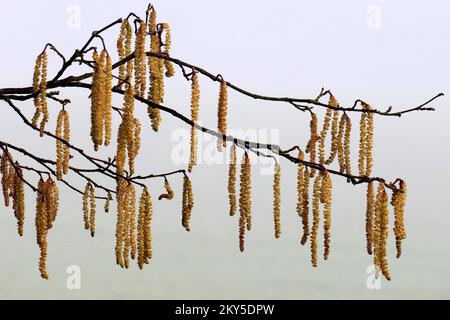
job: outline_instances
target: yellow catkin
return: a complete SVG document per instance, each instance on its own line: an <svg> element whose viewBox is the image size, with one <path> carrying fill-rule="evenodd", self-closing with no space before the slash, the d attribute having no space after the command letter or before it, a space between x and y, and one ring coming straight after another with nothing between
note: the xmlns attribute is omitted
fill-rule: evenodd
<svg viewBox="0 0 450 320"><path fill-rule="evenodd" d="M388 201L388 197L383 183L380 183L378 187L376 202L375 213L374 240L374 262L379 274L380 270L387 280L391 280L390 272L388 267L387 252L388 226L389 222Z"/></svg>
<svg viewBox="0 0 450 320"><path fill-rule="evenodd" d="M90 184L89 196L90 206L89 225L89 227L91 234L92 237L95 237L96 227L95 225L96 211L95 191L93 186Z"/></svg>
<svg viewBox="0 0 450 320"><path fill-rule="evenodd" d="M369 255L373 254L374 231L374 225L375 203L375 198L373 182L372 182L368 184L367 190L367 194L366 221L366 233L367 251Z"/></svg>
<svg viewBox="0 0 450 320"><path fill-rule="evenodd" d="M145 211L144 224L144 243L145 259L145 263L148 263L149 260L152 259L153 255L152 244L152 236L151 227L153 215L153 206L151 197L149 193L147 192L146 200L145 203L146 203L144 213Z"/></svg>
<svg viewBox="0 0 450 320"><path fill-rule="evenodd" d="M4 152L1 159L1 163L2 183L2 188L5 206L9 208L10 202L10 176L13 169L10 162L11 157L9 153L5 151Z"/></svg>
<svg viewBox="0 0 450 320"><path fill-rule="evenodd" d="M170 57L170 52L172 43L171 30L169 24L163 22L162 27L162 28L165 32L165 33L164 54L168 57ZM165 72L166 77L173 77L175 74L175 70L174 66L172 62L168 60L164 60L165 70L166 68L166 74Z"/></svg>
<svg viewBox="0 0 450 320"><path fill-rule="evenodd" d="M252 171L250 157L249 159L248 153L246 157L245 156L246 161L244 162L245 168L245 189L246 197L245 195L246 216L246 222L247 230L251 232L252 226L252 212L251 208L252 204L251 199L251 177Z"/></svg>
<svg viewBox="0 0 450 320"><path fill-rule="evenodd" d="M144 266L152 257L151 224L153 211L151 198L146 187L145 187L141 195L139 202L139 211L137 227L137 260L139 268L143 269Z"/></svg>
<svg viewBox="0 0 450 320"><path fill-rule="evenodd" d="M48 57L46 52L44 52L42 58L41 82L40 85L40 97L41 111L43 116L41 120L40 127L40 136L43 137L44 133L45 127L49 119L49 115L47 101L46 93L47 91L47 71Z"/></svg>
<svg viewBox="0 0 450 320"><path fill-rule="evenodd" d="M324 171L322 179L321 196L321 201L324 205L324 260L328 260L330 254L331 234L331 217L332 195L332 180L330 175L328 171Z"/></svg>
<svg viewBox="0 0 450 320"><path fill-rule="evenodd" d="M108 191L107 196L105 203L104 208L105 213L109 213L110 211L110 203L113 199L111 193L109 192Z"/></svg>
<svg viewBox="0 0 450 320"><path fill-rule="evenodd" d="M190 223L192 212L192 210L194 206L194 202L192 184L191 180L186 176L185 175L183 182L183 187L182 208L182 225L185 229L185 230L189 232L190 230Z"/></svg>
<svg viewBox="0 0 450 320"><path fill-rule="evenodd" d="M343 114L339 122L339 128L337 140L337 151L340 170L340 173L345 173L345 164L344 145L343 141L344 135L344 133L347 121L346 122L347 115Z"/></svg>
<svg viewBox="0 0 450 320"><path fill-rule="evenodd" d="M149 100L157 104L161 104L164 100L164 60L154 57L149 57L148 62L150 73L150 81ZM161 54L161 49L156 22L156 12L153 8L150 14L149 23L149 32L151 36L151 44L150 53ZM148 114L152 123L152 127L155 132L158 132L161 121L161 113L159 109L150 107L148 109Z"/></svg>
<svg viewBox="0 0 450 320"><path fill-rule="evenodd" d="M199 117L200 90L199 86L198 75L194 70L192 77L192 82L191 105L191 119L194 124L198 123ZM188 171L192 172L193 168L197 163L198 158L197 155L197 151L198 141L196 129L193 127L191 128L190 151L190 161Z"/></svg>
<svg viewBox="0 0 450 320"><path fill-rule="evenodd" d="M346 115L346 128L344 138L344 148L345 168L345 173L348 175L352 175L351 170L351 161L350 146L350 142L352 126L350 118Z"/></svg>
<svg viewBox="0 0 450 320"><path fill-rule="evenodd" d="M367 118L367 130L366 151L366 156L365 154L366 162L366 175L369 176L372 174L373 166L373 147L374 125L374 114L371 112L369 112ZM372 109L370 105L366 105L366 109L370 110Z"/></svg>
<svg viewBox="0 0 450 320"><path fill-rule="evenodd" d="M146 59L146 37L147 27L144 21L141 21L136 37L135 42L135 60L134 64L135 72L135 92L138 97L144 98L147 84L146 83L146 77L147 79L146 70L147 66Z"/></svg>
<svg viewBox="0 0 450 320"><path fill-rule="evenodd" d="M39 268L41 275L42 279L48 279L49 277L46 267L47 251L47 238L48 228L46 207L46 196L47 192L46 187L46 183L41 178L38 184L38 188L36 204L36 217L35 222L37 239L37 243L40 249Z"/></svg>
<svg viewBox="0 0 450 320"><path fill-rule="evenodd" d="M332 116L332 111L331 109L327 109L326 114L324 121L322 130L320 134L319 149L319 162L322 166L323 165L325 164L325 145L327 136L330 129L331 120Z"/></svg>
<svg viewBox="0 0 450 320"><path fill-rule="evenodd" d="M273 207L274 213L274 219L275 239L279 239L281 235L281 220L280 199L281 196L280 191L281 169L281 165L277 164L275 169L274 180L274 189L273 187L274 201Z"/></svg>
<svg viewBox="0 0 450 320"><path fill-rule="evenodd" d="M57 180L62 180L63 174L67 174L69 170L70 150L69 146L68 146L58 139L64 139L68 143L70 143L70 129L69 116L67 111L63 109L59 113L57 120L56 132L55 134L58 140L56 142L56 155L57 153L56 170Z"/></svg>
<svg viewBox="0 0 450 320"><path fill-rule="evenodd" d="M89 225L89 196L90 188L88 183L85 187L83 197L83 218L84 226L85 230L89 230L90 226Z"/></svg>
<svg viewBox="0 0 450 320"><path fill-rule="evenodd" d="M70 152L70 148L68 145L64 144L63 149L63 174L67 174L69 170ZM69 114L66 110L64 113L64 124L63 139L68 143L70 143L70 123Z"/></svg>
<svg viewBox="0 0 450 320"><path fill-rule="evenodd" d="M365 166L366 147L367 133L367 115L364 111L361 115L360 124L360 131L359 152L359 159L358 163L359 173L360 177L365 176L366 171Z"/></svg>
<svg viewBox="0 0 450 320"><path fill-rule="evenodd" d="M41 114L41 104L40 83L41 78L42 60L42 55L39 55L36 60L33 76L33 91L35 95L34 99L35 113L32 120L33 127L37 127L37 123L39 118Z"/></svg>
<svg viewBox="0 0 450 320"><path fill-rule="evenodd" d="M105 83L106 75L104 71L105 67L105 61L107 53L104 49L99 56L95 50L93 54L93 59L96 64L92 84L91 107L91 137L94 144L94 148L96 152L103 143L104 133L104 128L105 104L106 103L105 98Z"/></svg>
<svg viewBox="0 0 450 320"><path fill-rule="evenodd" d="M393 231L395 235L396 240L397 258L400 258L402 254L402 241L406 239L407 235L404 220L404 213L407 195L407 186L405 181L401 180L400 183L400 189L393 192L393 196L391 200L391 205L393 206L395 214L395 222Z"/></svg>
<svg viewBox="0 0 450 320"><path fill-rule="evenodd" d="M109 146L111 142L112 128L112 62L111 58L109 54L106 55L105 78L104 93L105 97L104 118L104 130L105 146Z"/></svg>
<svg viewBox="0 0 450 320"><path fill-rule="evenodd" d="M228 100L227 85L226 80L222 79L220 87L219 99L218 110L218 133L222 135L218 142L218 150L222 152L222 147L226 147L227 143L226 143L227 125Z"/></svg>
<svg viewBox="0 0 450 320"><path fill-rule="evenodd" d="M174 193L173 189L170 184L168 179L166 178L165 177L165 181L164 185L166 192L166 193L159 196L159 200L165 199L170 200L172 200L174 197Z"/></svg>
<svg viewBox="0 0 450 320"><path fill-rule="evenodd" d="M122 178L118 178L117 191L117 213L116 236L116 244L115 248L116 258L116 262L119 266L123 268L125 266L123 257L125 221L126 205L127 181Z"/></svg>
<svg viewBox="0 0 450 320"><path fill-rule="evenodd" d="M310 154L310 162L315 163L316 161L316 146L318 139L318 122L317 115L313 113L311 114L310 129L311 136L306 149L306 152ZM317 169L313 168L310 171L311 178L315 176L316 170Z"/></svg>
<svg viewBox="0 0 450 320"><path fill-rule="evenodd" d="M14 214L17 220L18 228L18 232L19 236L23 236L24 232L25 208L25 200L23 174L20 168L18 163L16 161L16 168L14 176L14 189L13 204Z"/></svg>
<svg viewBox="0 0 450 320"><path fill-rule="evenodd" d="M36 218L35 222L37 238L37 242L41 252L39 263L39 268L42 278L47 279L49 276L46 267L47 250L48 246L47 241L47 236L48 232L52 227L57 215L59 203L59 193L55 182L49 178L46 182L41 178L38 185L36 208Z"/></svg>
<svg viewBox="0 0 450 320"><path fill-rule="evenodd" d="M124 236L124 247L123 254L124 264L125 268L129 268L130 262L130 258L135 259L137 251L136 234L135 228L136 224L136 191L133 183L128 182L126 187L125 204L125 211L124 230L123 228Z"/></svg>
<svg viewBox="0 0 450 320"><path fill-rule="evenodd" d="M320 189L321 175L316 175L314 180L313 191L313 225L311 235L311 260L313 267L317 267L318 265L317 253L318 245L318 235L320 219Z"/></svg>
<svg viewBox="0 0 450 320"><path fill-rule="evenodd" d="M309 210L310 202L309 197L310 177L310 173L308 168L306 168L304 172L303 179L303 203L302 208L303 210L302 215L303 235L301 241L301 245L306 245L307 242L310 234L309 223Z"/></svg>
<svg viewBox="0 0 450 320"><path fill-rule="evenodd" d="M371 111L371 106L367 104L363 104L363 108L368 112L362 112L360 123L360 136L359 159L359 176L370 176L372 171L373 163L372 155L373 143L373 132L374 128L373 119L373 113L369 111Z"/></svg>
<svg viewBox="0 0 450 320"><path fill-rule="evenodd" d="M141 194L139 202L138 216L137 225L137 240L138 258L137 260L139 268L142 270L145 264L145 252L144 235L144 231L145 205L147 188L145 187L142 193Z"/></svg>
<svg viewBox="0 0 450 320"><path fill-rule="evenodd" d="M233 144L230 150L230 162L229 166L228 185L229 200L230 208L230 216L234 216L236 212L237 208L236 191L236 183L237 165L237 161L236 146L237 145Z"/></svg>
<svg viewBox="0 0 450 320"><path fill-rule="evenodd" d="M300 151L298 155L298 159L297 176L297 203L296 210L299 217L302 217L303 213L303 204L304 206L303 194L304 174L305 170L304 166L302 162L304 161L304 156L303 152Z"/></svg>
<svg viewBox="0 0 450 320"><path fill-rule="evenodd" d="M129 27L129 25L128 20L126 20L122 22L119 37L117 41L117 47L118 53L120 60L122 60L126 58L125 44L124 43L127 33L127 28L128 30L127 23ZM121 64L119 67L119 73L118 88L123 90L123 86L125 81L125 74L126 68L125 64Z"/></svg>
<svg viewBox="0 0 450 320"><path fill-rule="evenodd" d="M335 159L338 152L338 143L339 131L338 133L339 127L339 111L333 111L333 118L331 127L332 135L332 139L331 152L329 157L325 162L326 165L329 165L334 162Z"/></svg>

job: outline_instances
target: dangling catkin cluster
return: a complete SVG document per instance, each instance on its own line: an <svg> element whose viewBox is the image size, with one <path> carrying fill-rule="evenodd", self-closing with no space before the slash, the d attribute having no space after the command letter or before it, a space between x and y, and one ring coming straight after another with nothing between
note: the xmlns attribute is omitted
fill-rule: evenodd
<svg viewBox="0 0 450 320"><path fill-rule="evenodd" d="M141 21L136 37L135 42L135 62L134 66L135 70L135 85L134 90L136 95L144 99L147 85L147 72L146 49L146 37L147 27L145 22Z"/></svg>
<svg viewBox="0 0 450 320"><path fill-rule="evenodd" d="M56 155L57 153L56 170L57 180L59 181L63 178L63 174L67 174L69 169L70 151L70 147L59 140L62 139L68 143L70 143L70 128L69 115L67 111L63 109L59 113L57 120L56 132L55 134L58 139L56 141Z"/></svg>
<svg viewBox="0 0 450 320"><path fill-rule="evenodd" d="M163 53L168 57L170 57L171 43L172 45L171 30L169 24L165 23L162 23L161 26L162 30L166 31L165 32L165 38L164 49ZM175 74L175 69L172 62L168 60L164 60L164 63L166 71L165 75L169 78L169 77L173 77Z"/></svg>
<svg viewBox="0 0 450 320"><path fill-rule="evenodd" d="M107 193L107 198L105 202L104 209L105 213L109 213L110 211L110 203L113 199L113 198L110 192Z"/></svg>
<svg viewBox="0 0 450 320"><path fill-rule="evenodd" d="M274 202L273 206L274 214L274 218L275 238L279 239L281 235L281 213L280 202L281 194L280 190L281 170L281 166L278 164L276 164L275 172L274 177L274 191L273 189L274 197Z"/></svg>
<svg viewBox="0 0 450 320"><path fill-rule="evenodd" d="M309 141L307 145L306 152L310 154L310 162L315 163L316 161L316 147L317 141L321 138L318 134L318 122L317 115L313 113L311 113L310 130L311 136ZM316 168L311 168L310 173L311 177L315 177Z"/></svg>
<svg viewBox="0 0 450 320"><path fill-rule="evenodd" d="M251 211L251 166L250 159L247 152L245 152L241 166L240 185L239 210L240 210L239 229L239 239L240 251L244 253L245 247L245 233L246 227L249 232L251 229L252 218Z"/></svg>
<svg viewBox="0 0 450 320"><path fill-rule="evenodd" d="M350 144L351 132L352 126L350 118L345 114L344 113L345 125L345 129L343 147L341 147L341 149L343 148L343 155L345 172L347 175L351 175L351 163Z"/></svg>
<svg viewBox="0 0 450 320"><path fill-rule="evenodd" d="M230 216L234 216L236 212L237 207L236 192L236 183L237 165L237 161L236 146L237 145L233 144L230 150L230 162L229 166L228 189L229 196L230 212Z"/></svg>
<svg viewBox="0 0 450 320"><path fill-rule="evenodd" d="M92 82L91 107L91 136L96 152L99 148L102 144L109 145L111 137L111 133L112 85L112 66L110 56L104 49L99 56L95 49L92 56L95 63L94 75Z"/></svg>
<svg viewBox="0 0 450 320"><path fill-rule="evenodd" d="M375 210L374 242L374 263L377 269L380 270L387 280L390 281L391 277L388 266L387 253L388 228L389 220L388 204L389 202L387 194L383 183L379 183L376 201Z"/></svg>
<svg viewBox="0 0 450 320"><path fill-rule="evenodd" d="M84 191L83 200L83 218L85 229L90 231L92 237L96 236L95 235L95 227L96 207L95 194L95 190L90 181L86 186Z"/></svg>
<svg viewBox="0 0 450 320"><path fill-rule="evenodd" d="M165 199L170 200L172 200L174 197L174 192L170 184L168 179L166 178L165 177L165 181L164 185L166 192L166 193L159 196L159 200Z"/></svg>
<svg viewBox="0 0 450 320"><path fill-rule="evenodd" d="M223 136L218 140L218 150L222 152L222 147L226 147L227 143L225 138L227 133L227 118L228 100L227 85L226 81L222 78L220 89L219 97L218 112L218 133Z"/></svg>
<svg viewBox="0 0 450 320"><path fill-rule="evenodd" d="M192 83L191 106L191 119L194 124L198 123L199 117L200 90L199 86L198 75L194 70L192 77ZM190 161L188 171L192 172L193 168L197 163L198 158L197 153L198 141L196 128L192 127L191 129L190 148Z"/></svg>
<svg viewBox="0 0 450 320"><path fill-rule="evenodd" d="M138 261L138 267L142 270L145 264L147 264L152 257L152 248L151 225L153 212L152 203L151 197L146 187L145 187L141 195L139 202L139 211L137 227L137 239Z"/></svg>
<svg viewBox="0 0 450 320"><path fill-rule="evenodd" d="M359 159L359 176L370 176L372 170L373 162L372 156L373 142L373 113L369 112L363 112L361 116L360 125L360 136ZM371 106L367 104L363 104L364 110L369 111L371 110Z"/></svg>
<svg viewBox="0 0 450 320"><path fill-rule="evenodd" d="M163 103L164 99L164 60L162 59L150 56L148 59L148 63L150 72L150 83L149 100L157 104ZM149 23L149 32L151 36L151 45L150 52L156 54L161 54L161 44L157 27L156 18L156 10L153 8L150 14ZM161 121L161 117L160 110L149 106L148 113L152 123L152 127L155 132L158 132Z"/></svg>
<svg viewBox="0 0 450 320"><path fill-rule="evenodd" d="M42 118L39 126L41 138L44 134L45 126L49 119L48 107L47 102L47 71L48 57L45 51L40 55L39 55L36 61L33 78L33 88L35 95L34 102L36 110L32 120L33 127L38 127L38 122L42 114Z"/></svg>
<svg viewBox="0 0 450 320"><path fill-rule="evenodd" d="M395 214L395 221L394 232L396 240L397 258L400 258L402 254L402 241L406 239L407 235L404 220L404 213L407 195L407 187L406 182L400 179L400 189L393 192L393 196L391 200L391 205L393 206Z"/></svg>
<svg viewBox="0 0 450 320"><path fill-rule="evenodd" d="M190 232L190 223L192 212L194 205L194 197L191 180L186 176L185 175L183 182L183 186L182 207L182 225L185 229L186 231Z"/></svg>
<svg viewBox="0 0 450 320"><path fill-rule="evenodd" d="M133 183L126 181L125 179L119 178L117 189L117 214L116 237L116 263L122 268L129 268L130 264L130 257L135 260L137 252L136 227L136 191Z"/></svg>
<svg viewBox="0 0 450 320"><path fill-rule="evenodd" d="M37 237L37 243L40 248L41 253L39 261L39 268L42 278L48 279L48 273L46 267L47 250L48 246L47 241L47 237L48 231L52 228L58 212L59 204L59 194L56 183L49 178L46 182L41 178L38 185L36 208L36 219L35 221Z"/></svg>
<svg viewBox="0 0 450 320"><path fill-rule="evenodd" d="M324 206L324 261L328 260L330 254L331 234L331 216L332 194L332 180L330 175L328 171L323 171L322 176L321 197L321 202Z"/></svg>

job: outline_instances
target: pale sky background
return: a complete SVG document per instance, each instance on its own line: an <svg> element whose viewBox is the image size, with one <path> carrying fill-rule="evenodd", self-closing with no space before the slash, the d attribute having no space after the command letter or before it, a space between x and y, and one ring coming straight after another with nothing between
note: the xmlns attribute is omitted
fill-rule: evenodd
<svg viewBox="0 0 450 320"><path fill-rule="evenodd" d="M404 245L404 256L397 262L392 234L389 249L392 283L383 282L381 290L368 290L366 270L373 262L365 252L364 220L365 186L349 186L339 177L334 178L332 244L332 258L315 270L310 265L309 247L301 247L298 242L302 227L295 211L296 185L296 167L282 161L282 239L274 240L272 227L272 178L255 168L253 189L254 229L247 237L246 254L240 254L237 241L238 217L229 218L226 189L227 169L224 165L201 165L192 174L196 198L190 235L180 227L180 177L170 178L178 197L172 202L156 202L153 228L154 258L144 271L138 271L135 265L126 272L115 266L114 247L115 216L98 211L96 240L83 231L80 196L63 188L60 215L49 235L48 268L51 281L40 280L37 264L39 251L35 241L34 218L35 195L28 191L25 237L18 239L12 209L0 208L0 298L119 299L267 299L355 298L360 299L450 298L450 174L448 168L450 137L450 101L448 96L436 101L437 112L409 114L400 119L375 117L375 174L391 180L401 176L408 182L409 194L406 217L409 237ZM158 10L160 22L169 22L173 31L173 56L203 67L248 90L269 95L311 98L317 96L322 86L331 89L344 106L360 98L381 109L416 106L440 92L449 93L450 5L449 1L255 1L166 1L153 1ZM91 32L132 11L143 17L147 1L10 1L0 0L0 30L2 41L0 56L0 87L30 86L35 58L47 42L51 42L68 57L87 40ZM257 102L232 92L230 96L229 125L231 129L279 129L281 147L307 143L307 115L283 104ZM171 140L172 133L185 126L178 120L165 114L160 134L150 132L144 106L136 105L144 127L143 148L137 167L144 173L166 172L183 167L173 162L171 154L178 142ZM54 140L38 138L0 101L1 139L30 149L43 157L55 157ZM89 100L87 91L65 90L61 94L74 102L69 107L74 142L94 155L89 139ZM178 70L177 78L168 80L166 104L189 115L189 86ZM201 120L207 126L215 129L218 87L202 78ZM74 264L81 268L81 290L68 291L66 268ZM67 26L71 5L80 9L81 27L74 30ZM353 116L353 169L357 168L358 117ZM154 199L163 191L161 179L149 182ZM59 58L50 53L50 78L60 66ZM106 35L110 51L115 52L116 29ZM52 113L50 128L54 128L58 106L51 103ZM380 19L374 30L370 14L378 11ZM20 104L27 116L32 114L32 104ZM100 152L104 156L114 156L115 148ZM70 175L74 184L83 189L83 182ZM78 166L86 165L82 160L74 160ZM85 72L76 67L72 73ZM32 182L37 177L27 174Z"/></svg>

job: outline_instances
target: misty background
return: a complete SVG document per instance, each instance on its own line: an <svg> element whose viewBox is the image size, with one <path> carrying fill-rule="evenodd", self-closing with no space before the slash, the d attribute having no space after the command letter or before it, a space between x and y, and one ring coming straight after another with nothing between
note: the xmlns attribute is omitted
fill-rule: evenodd
<svg viewBox="0 0 450 320"><path fill-rule="evenodd" d="M374 174L392 181L401 176L409 184L406 220L408 234L402 259L396 261L391 218L389 252L392 283L382 282L380 290L369 290L366 283L372 260L365 252L365 186L352 186L340 177L333 177L332 252L329 262L320 261L318 270L311 268L309 247L300 247L301 225L296 212L296 166L282 160L282 238L276 241L273 234L272 177L263 170L271 166L266 161L255 166L253 178L253 231L247 234L245 255L238 251L238 217L228 216L227 166L222 164L200 164L192 175L196 201L189 234L181 228L181 176L170 177L177 198L170 202L158 202L155 198L164 191L162 178L147 182L154 200L153 239L154 258L142 272L133 264L131 270L122 270L115 265L115 212L103 214L101 200L97 204L97 234L95 240L83 229L81 196L62 186L60 210L55 226L49 233L47 266L51 280L45 281L39 277L38 264L39 250L35 240L34 217L35 195L27 188L25 237L18 238L15 219L10 208L0 207L0 299L275 299L350 298L363 299L450 298L450 174L448 168L450 137L450 100L447 96L435 101L436 112L415 112L400 118L375 116ZM266 95L315 98L323 87L331 90L343 106L352 105L355 99L362 99L382 111L391 106L396 110L417 106L440 92L448 93L450 69L449 1L276 1L153 1L158 13L158 21L170 23L173 40L172 56L202 67L249 91ZM2 40L0 55L0 88L31 86L35 58L50 41L67 57L84 44L92 32L133 11L144 18L147 1L12 1L0 0L0 32ZM229 90L229 129L275 131L283 148L307 144L309 116L286 104L255 101ZM136 111L143 125L142 146L137 165L139 174L162 173L186 167L174 161L174 152L180 145L177 135L181 129L190 130L181 121L164 113L160 134L152 133L144 105L136 104ZM24 147L43 157L55 158L55 142L48 138L41 139L0 100L0 140ZM71 116L72 142L94 155L89 136L89 91L61 89L61 97L73 100L67 109ZM177 77L166 81L166 105L186 115L190 114L190 86L177 66ZM218 84L201 77L201 97L200 116L204 126L216 128ZM81 290L69 290L66 285L68 266L79 266L81 271ZM357 169L359 115L352 115L353 127L352 145L353 171ZM49 51L49 79L60 69L61 59ZM104 34L110 52L116 56L116 28ZM51 113L48 129L54 130L59 105L49 101ZM17 104L31 118L34 105L30 102ZM67 178L81 190L85 182L70 174ZM65 74L83 74L88 68L75 66ZM113 147L99 151L98 156L115 156ZM89 165L72 151L76 158L71 163L79 167ZM27 172L25 177L36 184L38 176ZM100 177L98 181L114 188L113 183ZM23 164L35 164L12 153ZM121 97L115 96L114 105L121 106ZM114 124L116 129L120 119L115 114ZM214 142L205 136L205 146Z"/></svg>

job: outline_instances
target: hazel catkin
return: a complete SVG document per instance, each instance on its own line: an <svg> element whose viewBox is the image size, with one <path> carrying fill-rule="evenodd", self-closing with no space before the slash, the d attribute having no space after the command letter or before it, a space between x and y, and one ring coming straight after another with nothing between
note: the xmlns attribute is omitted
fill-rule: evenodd
<svg viewBox="0 0 450 320"><path fill-rule="evenodd" d="M306 168L303 175L303 188L302 186L303 194L302 217L303 233L302 237L301 242L302 245L306 245L307 242L310 235L309 218L309 213L310 209L309 208L310 204L309 197L310 179L311 179L309 170L310 169Z"/></svg>
<svg viewBox="0 0 450 320"><path fill-rule="evenodd" d="M193 71L191 90L192 88L191 97L191 119L194 124L197 124L199 117L200 89L199 86L198 76L197 72ZM190 160L188 170L190 172L192 172L193 168L197 163L198 159L197 153L198 141L196 129L193 127L191 128L190 147Z"/></svg>
<svg viewBox="0 0 450 320"><path fill-rule="evenodd" d="M58 139L56 141L56 151L57 155L56 168L56 172L57 180L62 180L63 174L67 174L69 170L70 151L70 147L66 144L61 141L62 140L67 141L65 142L70 143L70 129L69 116L67 111L63 109L59 113L57 120L56 132L55 135Z"/></svg>
<svg viewBox="0 0 450 320"><path fill-rule="evenodd" d="M368 183L366 198L367 196L366 217L366 245L368 254L371 255L373 254L374 232L374 225L375 203L375 198L373 182Z"/></svg>
<svg viewBox="0 0 450 320"><path fill-rule="evenodd" d="M186 176L185 175L183 182L183 186L182 209L182 225L185 229L185 230L189 232L190 230L190 223L192 212L192 210L194 206L194 198L191 180Z"/></svg>
<svg viewBox="0 0 450 320"><path fill-rule="evenodd" d="M332 195L332 180L329 172L325 170L322 175L321 197L321 201L324 205L324 261L328 260L330 254L331 246L330 247L331 241L331 217Z"/></svg>
<svg viewBox="0 0 450 320"><path fill-rule="evenodd" d="M147 68L146 55L146 37L147 27L144 21L141 21L139 27L136 37L135 42L135 61L134 65L135 71L135 86L134 90L137 96L144 98L146 89Z"/></svg>
<svg viewBox="0 0 450 320"><path fill-rule="evenodd" d="M144 266L152 256L151 226L152 216L153 212L151 198L147 188L145 186L144 188L139 201L139 211L137 227L137 243L138 259L137 259L139 268L143 269Z"/></svg>
<svg viewBox="0 0 450 320"><path fill-rule="evenodd" d="M402 253L402 241L406 239L407 235L404 220L404 213L407 195L407 186L405 181L400 180L400 189L394 191L391 201L391 205L393 206L395 218L394 229L393 229L396 241L397 259L401 257Z"/></svg>
<svg viewBox="0 0 450 320"><path fill-rule="evenodd" d="M321 175L316 175L314 180L313 191L313 209L312 207L313 215L313 223L311 235L311 260L313 267L317 267L318 265L317 253L318 249L318 235L320 219L320 201L321 193L320 195L321 190L320 189Z"/></svg>
<svg viewBox="0 0 450 320"><path fill-rule="evenodd" d="M316 161L316 144L320 137L318 135L318 121L317 116L315 113L311 113L310 130L310 132L311 136L306 149L306 153L310 153L310 162L315 163ZM316 172L316 168L311 168L310 173L311 177L314 177Z"/></svg>
<svg viewBox="0 0 450 320"><path fill-rule="evenodd" d="M281 167L278 163L275 168L274 181L274 191L273 189L274 197L274 222L275 234L275 238L279 239L281 235L281 220L280 199L280 189L281 171Z"/></svg>
<svg viewBox="0 0 450 320"><path fill-rule="evenodd" d="M236 183L237 165L237 161L236 146L237 145L233 144L230 150L230 163L229 165L228 184L229 201L230 207L230 216L234 216L236 212L237 207L236 192Z"/></svg>
<svg viewBox="0 0 450 320"><path fill-rule="evenodd" d="M174 197L174 192L170 184L168 179L166 178L165 177L164 186L166 193L159 196L159 200L167 199L168 200L172 200Z"/></svg>
<svg viewBox="0 0 450 320"><path fill-rule="evenodd" d="M172 44L171 30L169 24L165 23L161 23L161 27L163 31L164 29L165 33L164 51L163 53L168 57L170 57L171 44ZM164 63L164 64L166 71L165 75L169 78L169 77L173 77L175 74L175 69L173 64L170 60L166 59L165 58Z"/></svg>
<svg viewBox="0 0 450 320"><path fill-rule="evenodd" d="M226 81L222 78L220 86L219 100L218 109L218 133L223 136L218 140L218 150L222 152L222 147L226 147L227 143L226 141L227 129L228 95L227 91L228 89Z"/></svg>
<svg viewBox="0 0 450 320"><path fill-rule="evenodd" d="M93 238L95 235L95 223L96 211L95 192L94 188L90 182L86 186L84 191L83 198L83 218L85 230L89 230Z"/></svg>
<svg viewBox="0 0 450 320"><path fill-rule="evenodd" d="M23 236L24 232L25 210L25 197L24 188L23 173L17 161L15 165L14 176L14 185L13 204L14 214L17 220L18 232L19 236Z"/></svg>

